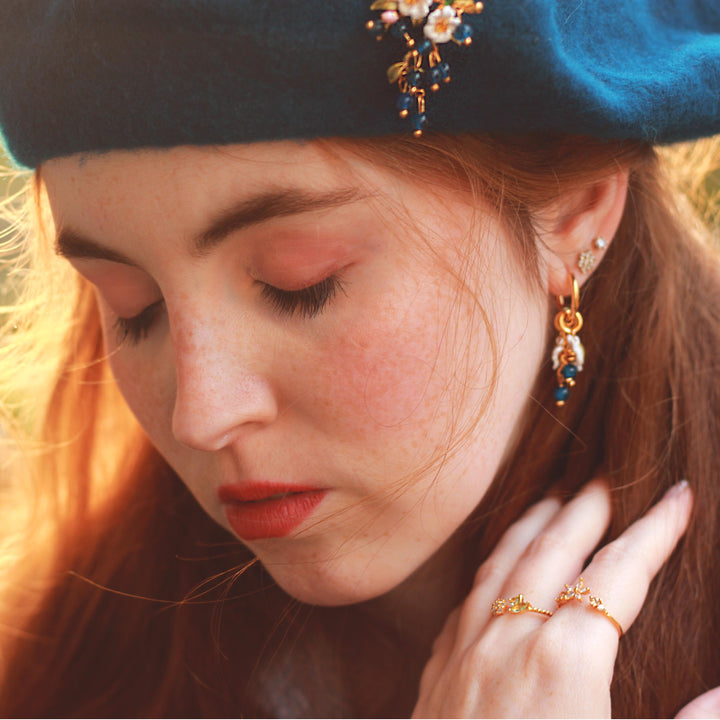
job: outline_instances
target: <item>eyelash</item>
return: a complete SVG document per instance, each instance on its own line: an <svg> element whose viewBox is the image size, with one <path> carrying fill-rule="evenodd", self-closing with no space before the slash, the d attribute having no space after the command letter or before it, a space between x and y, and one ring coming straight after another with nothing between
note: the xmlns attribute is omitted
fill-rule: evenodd
<svg viewBox="0 0 720 720"><path fill-rule="evenodd" d="M142 340L146 339L158 315L164 307L164 301L160 300L147 307L134 317L128 318L119 317L115 320L114 327L118 337L118 343L121 344L127 341L134 345L139 343Z"/></svg>
<svg viewBox="0 0 720 720"><path fill-rule="evenodd" d="M313 318L320 314L339 292L345 293L343 283L335 276L330 276L317 284L295 291L283 290L267 284L263 284L261 294L275 312L281 315L292 316L297 313L306 318ZM147 338L152 327L164 306L164 301L161 300L147 307L136 316L129 318L118 317L115 321L114 326L120 344L129 342L134 345Z"/></svg>
<svg viewBox="0 0 720 720"><path fill-rule="evenodd" d="M262 295L269 303L272 309L281 315L292 316L297 313L305 318L313 318L320 314L336 296L338 292L345 292L342 282L335 276L330 276L316 284L296 291L283 290L267 284L263 284Z"/></svg>

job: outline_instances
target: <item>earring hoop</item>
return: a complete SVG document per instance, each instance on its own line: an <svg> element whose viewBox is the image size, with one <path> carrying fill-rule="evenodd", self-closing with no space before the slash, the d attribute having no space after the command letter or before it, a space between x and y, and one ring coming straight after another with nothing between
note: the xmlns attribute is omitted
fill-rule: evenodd
<svg viewBox="0 0 720 720"><path fill-rule="evenodd" d="M582 329L584 321L582 315L579 311L579 285L574 275L569 273L571 282L570 305L566 304L565 296L557 296L559 310L554 319L554 325L559 334L552 355L552 365L556 373L557 386L553 392L557 407L563 406L569 397L570 390L575 384L575 379L578 373L583 369L585 357L585 351L577 333Z"/></svg>

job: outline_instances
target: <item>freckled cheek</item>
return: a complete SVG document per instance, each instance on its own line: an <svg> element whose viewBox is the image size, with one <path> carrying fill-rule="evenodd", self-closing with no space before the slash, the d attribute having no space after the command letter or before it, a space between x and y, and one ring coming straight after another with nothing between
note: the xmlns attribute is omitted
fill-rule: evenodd
<svg viewBox="0 0 720 720"><path fill-rule="evenodd" d="M171 431L171 421L173 404L174 374L168 376L167 368L173 368L172 359L164 360L165 346L151 348L144 344L136 348L130 347L118 347L113 327L114 315L100 297L98 305L101 314L104 342L108 357L108 361L117 385L128 406L154 443L159 447L166 443Z"/></svg>
<svg viewBox="0 0 720 720"><path fill-rule="evenodd" d="M376 432L404 435L417 431L418 427L426 427L431 420L440 420L447 395L448 377L451 372L439 333L434 322L424 322L419 318L411 323L407 321L357 325L351 328L329 348L326 357L330 359L327 366L325 396L332 399L337 416L334 421L338 430L342 429L358 437Z"/></svg>
<svg viewBox="0 0 720 720"><path fill-rule="evenodd" d="M167 389L167 379L159 372L154 364L148 363L147 358L143 353L135 353L131 351L121 351L110 355L110 365L117 384L122 394L131 410L154 443L161 449L170 439L172 408Z"/></svg>

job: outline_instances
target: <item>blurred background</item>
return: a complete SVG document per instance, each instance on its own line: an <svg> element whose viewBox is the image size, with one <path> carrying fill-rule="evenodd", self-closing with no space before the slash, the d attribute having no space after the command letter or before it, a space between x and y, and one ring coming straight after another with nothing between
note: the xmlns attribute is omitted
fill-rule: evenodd
<svg viewBox="0 0 720 720"><path fill-rule="evenodd" d="M20 171L13 167L0 141L0 211L0 270L0 306L5 306L11 303L14 295L12 285L8 280L8 274L7 261L12 258L12 254L7 251L8 242L15 233L10 218L10 214L4 211L7 203L20 203L19 194L25 186L30 175L29 171Z"/></svg>

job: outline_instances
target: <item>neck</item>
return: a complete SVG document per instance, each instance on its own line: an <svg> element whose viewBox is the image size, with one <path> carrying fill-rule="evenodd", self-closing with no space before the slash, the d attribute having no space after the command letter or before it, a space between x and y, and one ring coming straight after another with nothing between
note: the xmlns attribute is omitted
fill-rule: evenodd
<svg viewBox="0 0 720 720"><path fill-rule="evenodd" d="M385 595L358 605L357 609L375 624L388 629L410 650L425 656L429 653L434 641L451 611L460 604L469 591L473 573L472 568L468 568L467 538L461 530L450 538L441 548L404 582Z"/></svg>
<svg viewBox="0 0 720 720"><path fill-rule="evenodd" d="M420 675L430 655L433 643L449 614L465 597L472 581L475 560L471 548L477 546L464 534L457 533L414 573L396 588L382 596L356 605L324 608L307 606L308 619L298 625L298 644L283 632L279 647L272 653L272 665L281 670L277 676L270 672L261 697L272 713L287 716L308 711L295 706L300 687L307 689L307 702L317 716L408 717L416 703ZM292 697L287 695L288 686L285 662L293 662L295 686ZM322 668L322 693L318 688L318 668Z"/></svg>

